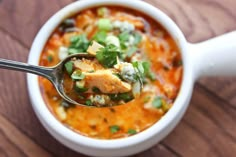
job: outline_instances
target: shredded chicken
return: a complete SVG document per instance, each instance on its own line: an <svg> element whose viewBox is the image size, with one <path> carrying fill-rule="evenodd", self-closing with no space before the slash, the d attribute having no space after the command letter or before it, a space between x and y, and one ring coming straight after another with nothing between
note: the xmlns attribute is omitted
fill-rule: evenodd
<svg viewBox="0 0 236 157"><path fill-rule="evenodd" d="M84 74L87 76L85 78L86 86L90 88L91 89L94 87L100 88L98 89L103 93L108 93L112 94L117 93L123 93L131 91L131 85L128 83L121 81L118 77L113 74L111 70L98 70L92 73L88 73Z"/></svg>
<svg viewBox="0 0 236 157"><path fill-rule="evenodd" d="M92 45L89 46L87 50L88 53L95 56L97 51L99 51L99 49L105 47L101 45L95 41L94 42L93 40Z"/></svg>

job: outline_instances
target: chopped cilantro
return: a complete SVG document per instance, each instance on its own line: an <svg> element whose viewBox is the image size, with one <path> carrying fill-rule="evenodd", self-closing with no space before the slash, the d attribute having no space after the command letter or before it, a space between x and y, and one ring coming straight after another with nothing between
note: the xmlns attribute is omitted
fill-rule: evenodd
<svg viewBox="0 0 236 157"><path fill-rule="evenodd" d="M135 32L134 35L134 45L137 45L141 42L142 38L142 37L139 33Z"/></svg>
<svg viewBox="0 0 236 157"><path fill-rule="evenodd" d="M129 48L126 52L128 57L130 57L137 51L137 47L133 46Z"/></svg>
<svg viewBox="0 0 236 157"><path fill-rule="evenodd" d="M118 35L118 37L121 42L125 42L129 40L130 34L128 31L126 31L122 32L122 33Z"/></svg>
<svg viewBox="0 0 236 157"><path fill-rule="evenodd" d="M139 62L137 61L132 63L134 67L138 69L141 74L144 74L144 68L142 62Z"/></svg>
<svg viewBox="0 0 236 157"><path fill-rule="evenodd" d="M131 135L138 133L137 132L137 131L133 129L129 129L127 133Z"/></svg>
<svg viewBox="0 0 236 157"><path fill-rule="evenodd" d="M156 80L156 76L155 75L151 70L150 63L148 62L143 62L142 64L144 69L144 73L146 77L150 78L152 81Z"/></svg>
<svg viewBox="0 0 236 157"><path fill-rule="evenodd" d="M83 49L72 48L68 48L68 53L71 55L83 52Z"/></svg>
<svg viewBox="0 0 236 157"><path fill-rule="evenodd" d="M90 106L92 105L92 101L89 99L88 98L85 102L85 105Z"/></svg>
<svg viewBox="0 0 236 157"><path fill-rule="evenodd" d="M120 93L118 94L111 94L109 95L111 99L111 100L120 101L118 100L123 100L123 101L127 102L133 99L133 95L130 93Z"/></svg>
<svg viewBox="0 0 236 157"><path fill-rule="evenodd" d="M117 47L113 45L107 45L106 47L102 48L100 48L96 55L97 60L101 63L104 67L109 68L113 67L116 63L117 65L117 56L118 56L120 52L119 52Z"/></svg>
<svg viewBox="0 0 236 157"><path fill-rule="evenodd" d="M73 70L73 62L71 61L67 61L69 62L65 63L65 65L64 65L68 74L71 75L71 74Z"/></svg>
<svg viewBox="0 0 236 157"><path fill-rule="evenodd" d="M110 128L110 132L113 133L117 133L120 129L120 127L116 125L111 126L108 128Z"/></svg>
<svg viewBox="0 0 236 157"><path fill-rule="evenodd" d="M152 103L153 107L160 109L162 106L163 105L162 98L158 96L159 97L155 97Z"/></svg>
<svg viewBox="0 0 236 157"><path fill-rule="evenodd" d="M136 72L136 79L140 81L138 82L142 83L140 84L143 85L143 83L145 80L144 68L142 62L136 61L137 62L133 62L132 64Z"/></svg>
<svg viewBox="0 0 236 157"><path fill-rule="evenodd" d="M103 45L106 45L105 40L107 36L107 33L104 31L100 31L96 33L93 37L94 40Z"/></svg>
<svg viewBox="0 0 236 157"><path fill-rule="evenodd" d="M128 31L125 31L121 33L118 35L118 37L120 41L121 48L126 49L127 47L125 43L129 40L130 34Z"/></svg>
<svg viewBox="0 0 236 157"><path fill-rule="evenodd" d="M73 54L82 53L86 52L86 51L88 48L90 42L88 40L85 34L80 35L72 36L70 39L70 43L71 43L68 49L68 51L69 55Z"/></svg>
<svg viewBox="0 0 236 157"><path fill-rule="evenodd" d="M144 68L142 62L136 61L132 63L133 66L136 70L137 68L137 70L142 78L143 76L144 78Z"/></svg>

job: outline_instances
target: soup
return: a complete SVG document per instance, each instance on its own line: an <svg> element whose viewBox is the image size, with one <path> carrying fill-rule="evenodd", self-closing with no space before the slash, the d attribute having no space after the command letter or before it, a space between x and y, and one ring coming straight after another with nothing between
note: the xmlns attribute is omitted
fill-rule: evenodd
<svg viewBox="0 0 236 157"><path fill-rule="evenodd" d="M125 62L126 58L122 59L119 58L119 54L123 53L121 50L121 48L112 44L107 44L104 46L100 44L95 41L92 41L90 46L88 46L87 51L85 57L83 52L83 57L78 57L74 55L64 64L63 77L63 84L64 90L68 97L80 104L84 104L88 106L103 107L110 107L127 103L140 95L143 83L146 79L145 74L148 74L148 69L143 67L148 63L146 62L137 61L132 63ZM107 38L111 37L118 40L116 36L109 35ZM106 62L105 58L109 57L109 62ZM141 67L143 70L143 74L140 70ZM136 66L139 65L140 67Z"/></svg>
<svg viewBox="0 0 236 157"><path fill-rule="evenodd" d="M69 55L83 52L87 53L89 47L94 43L104 47L114 47L119 51L119 55L114 56L103 59L99 58L95 58L103 69L110 67L119 69L121 63L127 63L137 70L141 75L139 79L142 79L142 90L135 99L131 100L125 92L106 95L109 100L121 101L122 105L112 107L98 108L88 107L102 98L96 96L88 97L83 92L75 96L89 106L76 106L63 101L53 86L47 79L40 77L39 80L40 89L45 102L50 110L61 123L82 135L94 138L107 139L124 138L138 133L148 128L158 121L170 109L174 102L179 91L182 79L182 72L183 70L181 56L178 47L170 35L161 25L151 18L137 11L120 7L103 6L105 7L92 8L82 11L62 22L51 35L46 44L42 52L39 62L41 66L53 66ZM94 87L101 85L102 78L96 82L96 78ZM101 95L100 89L94 88L96 94ZM123 79L118 72L117 78ZM100 51L92 51L97 55ZM126 72L130 72L130 68L127 68ZM66 79L65 81L65 88L67 88ZM64 77L70 78L70 75Z"/></svg>

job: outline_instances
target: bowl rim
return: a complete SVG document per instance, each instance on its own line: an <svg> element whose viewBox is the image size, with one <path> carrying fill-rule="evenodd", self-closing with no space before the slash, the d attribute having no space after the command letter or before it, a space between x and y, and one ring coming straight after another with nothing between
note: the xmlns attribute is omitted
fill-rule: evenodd
<svg viewBox="0 0 236 157"><path fill-rule="evenodd" d="M40 55L49 37L54 30L65 18L69 17L74 14L81 10L88 8L100 6L104 5L121 6L132 9L137 10L153 18L165 28L173 38L177 44L180 49L182 57L184 68L182 81L180 90L172 108L158 121L150 127L143 131L135 135L129 137L118 139L104 140L106 139L96 139L89 137L81 135L70 129L61 123L49 110L41 95L37 76L31 74L27 74L27 81L28 91L31 101L32 106L38 117L45 127L49 127L60 136L69 141L79 145L86 146L91 148L108 149L122 148L140 143L152 138L155 136L160 136L161 139L169 133L163 133L163 131L168 130L172 130L175 126L173 122L177 123L182 116L186 109L188 105L188 99L190 99L192 91L194 81L193 72L189 56L187 52L187 43L185 38L183 34L178 27L168 16L158 9L151 5L145 2L141 1L113 0L115 1L105 0L82 1L77 1L72 3L60 10L51 17L43 26L38 33L34 40L29 54L28 61L29 64L38 65Z"/></svg>

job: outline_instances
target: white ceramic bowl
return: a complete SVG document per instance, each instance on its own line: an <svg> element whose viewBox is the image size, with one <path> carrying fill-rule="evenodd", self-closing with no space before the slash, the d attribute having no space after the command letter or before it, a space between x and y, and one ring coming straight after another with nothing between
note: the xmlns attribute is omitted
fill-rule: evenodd
<svg viewBox="0 0 236 157"><path fill-rule="evenodd" d="M41 95L38 82L38 77L28 73L27 80L29 93L33 108L36 114L45 128L59 141L70 148L81 153L94 156L124 156L134 154L146 150L164 138L168 134L169 134L180 120L185 112L190 100L194 83L196 79L201 75L232 74L235 66L236 56L234 52L236 49L236 45L229 41L233 39L236 41L236 32L206 42L194 45L187 43L183 34L173 21L165 14L156 8L142 1L124 0L87 0L85 1L77 1L67 6L59 11L46 22L37 35L32 45L29 56L28 61L29 64L38 65L40 56L41 53L47 40L56 27L66 18L78 12L87 8L104 5L122 6L134 9L144 13L156 20L168 31L176 42L180 49L182 56L184 68L182 84L181 89L173 106L168 113L155 124L142 132L130 137L120 139L108 140L103 140L95 139L83 136L71 130L58 121L48 109ZM219 56L223 51L227 50L227 54ZM222 45L223 40L226 44Z"/></svg>

